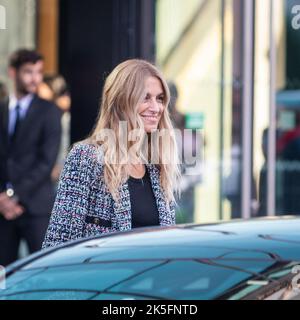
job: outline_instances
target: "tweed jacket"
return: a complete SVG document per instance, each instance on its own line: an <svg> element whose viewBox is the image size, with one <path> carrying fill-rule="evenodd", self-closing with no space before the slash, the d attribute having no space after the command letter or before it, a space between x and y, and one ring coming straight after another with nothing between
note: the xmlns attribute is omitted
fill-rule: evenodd
<svg viewBox="0 0 300 320"><path fill-rule="evenodd" d="M129 190L127 181L119 187L120 200L115 202L104 182L103 171L103 152L101 148L87 143L78 143L70 150L61 174L56 197L51 216L50 221L43 244L43 248L54 246L70 240L78 239L113 232L131 230L131 207ZM175 212L173 203L168 204L164 197L160 184L160 172L158 167L153 164L146 164L146 168L149 172L151 183L159 214L159 221L161 226L165 226L175 224Z"/></svg>

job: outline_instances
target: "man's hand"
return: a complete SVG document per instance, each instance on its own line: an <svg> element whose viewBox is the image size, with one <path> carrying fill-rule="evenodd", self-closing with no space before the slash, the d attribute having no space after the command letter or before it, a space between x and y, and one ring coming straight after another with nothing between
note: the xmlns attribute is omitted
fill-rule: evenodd
<svg viewBox="0 0 300 320"><path fill-rule="evenodd" d="M2 214L6 220L13 220L23 214L24 210L24 208L18 204L15 200L7 196L8 195L4 192L0 193L0 214Z"/></svg>

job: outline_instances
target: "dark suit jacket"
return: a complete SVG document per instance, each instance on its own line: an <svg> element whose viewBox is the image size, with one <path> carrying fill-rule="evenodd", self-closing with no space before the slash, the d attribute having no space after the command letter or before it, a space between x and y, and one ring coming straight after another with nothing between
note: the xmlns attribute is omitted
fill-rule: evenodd
<svg viewBox="0 0 300 320"><path fill-rule="evenodd" d="M21 123L13 145L9 145L8 140L8 101L0 103L0 191L5 190L7 181L11 182L20 201L30 215L37 215L50 214L54 200L54 189L51 180L51 172L56 160L59 148L61 135L61 111L53 104L47 101L34 96L25 116Z"/></svg>

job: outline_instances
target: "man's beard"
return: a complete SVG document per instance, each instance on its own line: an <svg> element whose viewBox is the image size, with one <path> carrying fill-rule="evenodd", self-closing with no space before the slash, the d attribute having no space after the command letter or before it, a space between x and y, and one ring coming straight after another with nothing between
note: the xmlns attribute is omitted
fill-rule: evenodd
<svg viewBox="0 0 300 320"><path fill-rule="evenodd" d="M17 89L18 93L24 96L31 93L35 93L33 92L28 90L26 85L21 81L18 78L17 83ZM36 91L35 89L34 91Z"/></svg>

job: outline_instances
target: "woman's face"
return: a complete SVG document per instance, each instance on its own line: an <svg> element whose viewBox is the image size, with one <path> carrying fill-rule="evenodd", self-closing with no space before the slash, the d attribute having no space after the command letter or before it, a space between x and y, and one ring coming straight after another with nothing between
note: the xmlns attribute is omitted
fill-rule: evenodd
<svg viewBox="0 0 300 320"><path fill-rule="evenodd" d="M142 102L138 108L138 115L142 118L144 125L145 130L148 134L153 130L157 129L162 113L164 109L164 93L163 88L161 82L158 78L150 76L146 79L145 84L145 95Z"/></svg>

